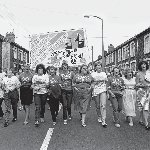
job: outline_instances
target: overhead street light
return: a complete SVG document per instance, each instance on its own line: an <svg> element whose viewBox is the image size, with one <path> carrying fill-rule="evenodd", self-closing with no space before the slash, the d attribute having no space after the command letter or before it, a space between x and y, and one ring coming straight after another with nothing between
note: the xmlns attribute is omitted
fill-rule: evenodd
<svg viewBox="0 0 150 150"><path fill-rule="evenodd" d="M104 42L103 38L104 40L103 31L103 19L100 17L92 15L86 15L83 17L87 18L94 17L95 18L99 18L97 19L101 20L102 24L101 31L102 29L102 68L104 72L105 70L105 63L104 50Z"/></svg>

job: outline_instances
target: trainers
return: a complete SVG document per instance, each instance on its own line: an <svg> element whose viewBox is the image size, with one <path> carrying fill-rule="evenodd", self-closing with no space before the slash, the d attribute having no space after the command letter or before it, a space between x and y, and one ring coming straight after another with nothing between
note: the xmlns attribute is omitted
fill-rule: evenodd
<svg viewBox="0 0 150 150"><path fill-rule="evenodd" d="M145 127L146 130L150 130L150 128L148 125L146 126Z"/></svg>
<svg viewBox="0 0 150 150"><path fill-rule="evenodd" d="M44 118L40 118L40 122L42 123L45 122Z"/></svg>
<svg viewBox="0 0 150 150"><path fill-rule="evenodd" d="M67 125L67 120L64 120L64 125Z"/></svg>
<svg viewBox="0 0 150 150"><path fill-rule="evenodd" d="M120 128L120 124L116 123L115 126L118 128Z"/></svg>
<svg viewBox="0 0 150 150"><path fill-rule="evenodd" d="M70 121L72 119L71 115L69 115L68 118Z"/></svg>
<svg viewBox="0 0 150 150"><path fill-rule="evenodd" d="M4 125L4 127L7 127L9 125L8 122L5 122Z"/></svg>
<svg viewBox="0 0 150 150"><path fill-rule="evenodd" d="M107 124L106 123L102 123L102 126L105 128L107 128Z"/></svg>
<svg viewBox="0 0 150 150"><path fill-rule="evenodd" d="M53 122L54 127L56 124L56 122Z"/></svg>
<svg viewBox="0 0 150 150"><path fill-rule="evenodd" d="M99 116L98 118L98 122L101 123L102 123L102 120Z"/></svg>
<svg viewBox="0 0 150 150"><path fill-rule="evenodd" d="M12 121L13 122L17 121L17 118L13 118Z"/></svg>
<svg viewBox="0 0 150 150"><path fill-rule="evenodd" d="M84 123L82 123L82 127L86 127L86 124Z"/></svg>
<svg viewBox="0 0 150 150"><path fill-rule="evenodd" d="M130 121L129 126L133 126L133 122L131 122Z"/></svg>
<svg viewBox="0 0 150 150"><path fill-rule="evenodd" d="M39 125L39 121L36 121L35 123L35 127L38 127Z"/></svg>

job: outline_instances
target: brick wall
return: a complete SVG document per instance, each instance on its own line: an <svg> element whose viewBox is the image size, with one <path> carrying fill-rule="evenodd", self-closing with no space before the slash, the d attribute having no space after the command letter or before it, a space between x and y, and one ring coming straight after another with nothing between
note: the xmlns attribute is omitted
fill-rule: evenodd
<svg viewBox="0 0 150 150"><path fill-rule="evenodd" d="M2 68L2 40L0 40L0 68Z"/></svg>

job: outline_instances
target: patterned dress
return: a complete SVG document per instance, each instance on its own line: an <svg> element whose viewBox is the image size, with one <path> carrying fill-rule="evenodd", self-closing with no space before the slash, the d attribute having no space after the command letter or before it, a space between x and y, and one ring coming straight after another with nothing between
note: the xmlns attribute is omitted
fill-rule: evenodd
<svg viewBox="0 0 150 150"><path fill-rule="evenodd" d="M137 93L137 101L138 107L140 111L145 110L149 111L150 93L149 95L150 91L150 87L149 89L150 82L145 79L146 75L141 72L140 72L137 74L136 81L138 85L137 88L138 86Z"/></svg>
<svg viewBox="0 0 150 150"><path fill-rule="evenodd" d="M91 99L92 93L91 82L92 84L93 79L91 75L82 75L78 74L74 77L73 81L75 84L75 86L73 92L73 97L75 106L74 108L82 113L86 113L86 111L87 111L89 107L89 103Z"/></svg>
<svg viewBox="0 0 150 150"><path fill-rule="evenodd" d="M123 101L124 111L126 116L136 116L135 109L136 96L136 92L134 88L136 83L135 82L135 78L131 78L130 80L126 79L124 79L125 87L125 89L123 97Z"/></svg>

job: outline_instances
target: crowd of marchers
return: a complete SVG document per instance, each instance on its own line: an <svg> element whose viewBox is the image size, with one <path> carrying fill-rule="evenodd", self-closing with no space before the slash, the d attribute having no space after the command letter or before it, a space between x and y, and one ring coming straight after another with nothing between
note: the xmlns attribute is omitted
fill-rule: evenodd
<svg viewBox="0 0 150 150"><path fill-rule="evenodd" d="M12 122L17 121L17 114L18 108L22 107L24 109L25 113L24 125L29 124L30 106L34 102L35 110L35 125L37 128L40 124L45 122L44 116L45 112L45 106L47 102L50 109L53 125L57 125L57 117L59 110L60 103L62 105L63 113L62 119L64 125L68 125L68 120L72 120L72 103L75 110L79 112L79 118L81 122L82 127L86 127L86 114L90 109L90 105L91 101L95 101L95 109L97 113L97 121L105 128L107 127L106 116L107 118L106 109L106 103L110 102L113 116L113 120L115 127L119 128L121 126L119 118L120 113L124 112L126 120L129 124L129 126L134 126L134 118L136 115L136 108L137 106L140 114L139 119L139 124L143 126L148 131L150 128L148 121L150 105L150 71L148 63L145 61L141 61L138 66L138 71L135 76L131 68L125 69L122 74L117 66L113 68L112 73L107 73L103 71L100 63L95 64L94 69L90 70L88 65L83 64L75 71L71 71L66 61L64 61L59 69L53 66L48 66L47 68L42 64L38 64L35 69L34 72L30 70L30 65L25 65L22 71L15 73L13 69L9 69L5 72L0 73L0 119L4 119L4 127L8 126L10 122L10 118L11 110L12 109L13 115ZM5 109L1 106L3 101Z"/></svg>

